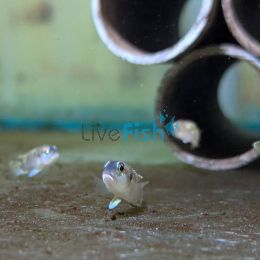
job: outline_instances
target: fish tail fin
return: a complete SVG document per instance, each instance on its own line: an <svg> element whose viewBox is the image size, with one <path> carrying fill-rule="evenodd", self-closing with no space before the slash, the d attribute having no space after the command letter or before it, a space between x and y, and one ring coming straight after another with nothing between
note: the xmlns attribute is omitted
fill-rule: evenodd
<svg viewBox="0 0 260 260"><path fill-rule="evenodd" d="M21 165L21 163L17 161L10 161L8 167L9 165L9 169L12 175L15 176L19 176L26 175L26 172L22 170Z"/></svg>
<svg viewBox="0 0 260 260"><path fill-rule="evenodd" d="M150 183L148 182L150 181L146 181L141 183L142 187L143 188Z"/></svg>
<svg viewBox="0 0 260 260"><path fill-rule="evenodd" d="M124 199L131 204L137 207L141 207L143 202L143 190L144 186L145 186L149 183L147 180L146 182L142 182L135 184L134 188L127 194L126 195Z"/></svg>

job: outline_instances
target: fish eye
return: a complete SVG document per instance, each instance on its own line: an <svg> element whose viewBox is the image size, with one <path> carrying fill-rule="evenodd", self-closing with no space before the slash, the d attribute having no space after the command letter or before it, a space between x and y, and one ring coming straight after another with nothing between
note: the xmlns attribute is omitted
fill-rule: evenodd
<svg viewBox="0 0 260 260"><path fill-rule="evenodd" d="M118 164L118 170L121 172L123 172L125 168L123 163L122 162Z"/></svg>
<svg viewBox="0 0 260 260"><path fill-rule="evenodd" d="M55 145L51 145L48 150L50 152L55 153L57 151L57 147Z"/></svg>

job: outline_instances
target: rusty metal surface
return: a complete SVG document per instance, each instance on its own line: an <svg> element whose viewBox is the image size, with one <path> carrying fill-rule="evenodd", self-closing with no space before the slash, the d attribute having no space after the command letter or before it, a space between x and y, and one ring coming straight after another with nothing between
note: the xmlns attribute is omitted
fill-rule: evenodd
<svg viewBox="0 0 260 260"><path fill-rule="evenodd" d="M137 210L124 203L115 211L110 214L106 209L106 205L111 198L111 194L105 194L96 180L101 174L103 162L98 163L72 161L67 163L62 159L58 165L52 167L45 173L33 179L22 178L13 179L9 177L6 166L6 162L15 152L20 151L36 143L56 140L61 151L65 151L73 157L79 144L77 136L65 134L53 135L49 133L43 135L31 134L33 136L20 134L0 136L1 144L0 149L1 153L0 228L1 233L0 254L0 259L149 259L170 259L174 258L189 259L258 259L260 255L260 206L259 202L260 190L260 178L259 171L249 170L213 173L196 169L179 164L153 166L136 163L133 167L151 182L145 189L145 197L146 205L141 209Z"/></svg>

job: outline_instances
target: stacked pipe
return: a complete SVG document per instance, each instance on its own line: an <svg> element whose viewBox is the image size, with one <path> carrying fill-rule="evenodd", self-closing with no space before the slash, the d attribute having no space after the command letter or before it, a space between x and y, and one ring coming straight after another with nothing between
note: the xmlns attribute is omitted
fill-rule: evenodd
<svg viewBox="0 0 260 260"><path fill-rule="evenodd" d="M165 106L170 118L174 115L176 119L184 118L196 123L201 131L200 145L195 149L181 142L173 136L167 135L167 141L172 147L177 157L183 161L200 168L215 170L224 170L238 168L256 160L259 156L256 150L252 148L252 143L260 138L259 134L255 134L244 131L236 126L227 118L223 114L219 106L217 95L220 80L225 71L236 61L245 61L260 72L260 30L258 24L260 24L260 0L202 0L200 10L195 22L184 36L180 37L178 26L182 9L187 1L179 0L163 0L159 1L141 0L92 0L93 18L99 35L108 48L116 55L132 63L146 65L173 62L174 66L166 74L159 89L156 107L157 116Z"/></svg>

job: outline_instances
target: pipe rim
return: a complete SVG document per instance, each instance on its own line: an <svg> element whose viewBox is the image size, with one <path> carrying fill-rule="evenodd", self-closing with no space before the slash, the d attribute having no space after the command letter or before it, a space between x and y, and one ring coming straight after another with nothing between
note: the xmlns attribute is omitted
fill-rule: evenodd
<svg viewBox="0 0 260 260"><path fill-rule="evenodd" d="M238 60L242 59L247 62L257 69L260 74L260 60L247 51L243 49L238 46L230 44L223 44L221 45L208 47L201 49L196 50L187 55L179 64L170 69L164 78L158 90L158 95L156 101L156 106L155 110L157 121L158 126L160 126L159 120L157 116L161 111L161 110L164 105L163 101L165 88L166 90L168 85L164 85L164 81L169 73L171 74L171 77L176 77L187 65L191 64L199 58L206 58L211 56L222 55L226 55ZM247 151L239 155L226 158L222 159L213 159L195 155L191 153L184 150L175 143L166 135L165 139L167 144L171 147L176 157L181 161L198 168L215 171L219 171L230 170L243 167L254 161L260 157L260 155L253 147Z"/></svg>
<svg viewBox="0 0 260 260"><path fill-rule="evenodd" d="M251 36L240 22L238 17L234 10L233 4L233 0L222 0L222 7L226 23L232 34L241 45L249 51L256 55L256 56L260 57L260 43L252 36Z"/></svg>
<svg viewBox="0 0 260 260"><path fill-rule="evenodd" d="M165 49L154 53L151 53L143 51L134 46L121 37L109 24L105 25L104 21L101 15L101 0L92 0L92 12L93 20L99 36L111 52L123 59L131 63L142 65L147 65L164 63L169 61L178 57L193 47L200 39L204 35L208 29L212 24L216 15L217 11L218 0L202 0L201 7L198 15L195 22L186 34L171 47Z"/></svg>

